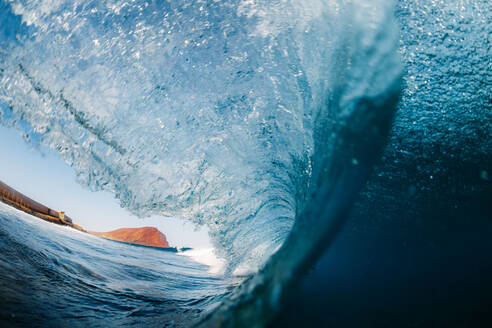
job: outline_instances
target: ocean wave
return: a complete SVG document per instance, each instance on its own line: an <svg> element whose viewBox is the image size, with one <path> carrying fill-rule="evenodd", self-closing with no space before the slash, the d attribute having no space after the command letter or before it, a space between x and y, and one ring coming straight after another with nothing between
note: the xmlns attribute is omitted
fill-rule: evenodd
<svg viewBox="0 0 492 328"><path fill-rule="evenodd" d="M156 214L187 218L199 224L207 224L232 269L243 262L257 268L283 242L302 207L316 167L328 156L331 137L363 97L375 97L392 87L399 73L398 57L392 53L397 33L385 5L360 1L349 4L337 1L302 4L298 2L255 4L248 2L180 4L147 4L143 2L130 5L123 1L40 2L12 1L11 15L25 35L10 43L2 58L2 81L1 98L15 119L27 121L33 132L40 134L43 142L55 148L76 169L80 181L94 188L112 191L128 209L141 216Z"/></svg>
<svg viewBox="0 0 492 328"><path fill-rule="evenodd" d="M21 34L14 36L4 31L0 51L2 119L40 137L41 142L55 148L76 170L80 182L93 188L111 190L126 208L140 216L156 214L183 218L208 226L220 256L227 258L226 274L249 275L263 269L238 289L206 322L237 322L254 314L266 322L297 274L301 274L327 246L350 207L354 196L365 180L384 143L399 95L401 69L397 53L398 31L391 2L362 0L346 1L201 2L187 3L134 1L17 1L2 4L2 17ZM241 310L226 312L232 306Z"/></svg>

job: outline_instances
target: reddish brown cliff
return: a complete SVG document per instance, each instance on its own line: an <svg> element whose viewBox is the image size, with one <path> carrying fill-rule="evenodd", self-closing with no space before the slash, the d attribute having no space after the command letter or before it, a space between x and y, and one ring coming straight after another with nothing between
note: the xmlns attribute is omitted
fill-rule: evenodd
<svg viewBox="0 0 492 328"><path fill-rule="evenodd" d="M90 233L107 239L123 242L147 246L166 248L170 247L167 241L166 236L155 227L143 227L141 228L123 228L108 232L92 232Z"/></svg>

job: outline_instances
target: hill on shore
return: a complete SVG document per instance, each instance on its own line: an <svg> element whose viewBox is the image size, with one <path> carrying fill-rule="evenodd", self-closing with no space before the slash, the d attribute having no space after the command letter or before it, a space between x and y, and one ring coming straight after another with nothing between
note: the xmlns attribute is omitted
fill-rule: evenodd
<svg viewBox="0 0 492 328"><path fill-rule="evenodd" d="M164 234L154 227L144 227L140 228L123 228L107 232L88 232L97 236L112 240L117 241L140 245L164 248L169 248L170 246Z"/></svg>

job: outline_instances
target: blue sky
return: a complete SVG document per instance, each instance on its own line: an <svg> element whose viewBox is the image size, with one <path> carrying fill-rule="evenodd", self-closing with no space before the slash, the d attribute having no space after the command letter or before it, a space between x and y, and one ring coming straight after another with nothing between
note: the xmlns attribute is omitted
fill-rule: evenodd
<svg viewBox="0 0 492 328"><path fill-rule="evenodd" d="M119 202L108 192L101 191L93 192L77 183L74 171L61 159L55 151L45 147L34 149L25 142L17 130L0 125L0 180L19 191L51 208L64 211L78 224L87 230L98 231L108 231L123 227L133 227L154 226L164 233L172 246L184 247L203 248L211 247L206 229L202 228L197 231L194 225L190 222L174 218L156 217L141 219L134 216L128 211L120 207Z"/></svg>

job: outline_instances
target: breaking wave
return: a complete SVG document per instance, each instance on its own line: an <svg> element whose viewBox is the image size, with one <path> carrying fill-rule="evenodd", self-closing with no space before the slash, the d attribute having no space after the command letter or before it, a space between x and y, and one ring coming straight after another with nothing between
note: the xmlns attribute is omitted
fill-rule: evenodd
<svg viewBox="0 0 492 328"><path fill-rule="evenodd" d="M52 146L75 169L82 184L112 192L127 209L140 216L161 215L183 218L208 227L220 256L227 259L227 273L246 275L260 271L238 288L221 307L226 310L232 306L242 311L215 311L203 322L237 322L255 314L268 318L291 284L327 246L351 206L354 196L364 182L385 141L400 90L400 65L397 53L398 33L391 2L382 0L324 1L197 1L193 3L169 1L31 1L13 0L0 2L0 122L21 128L29 142Z"/></svg>

